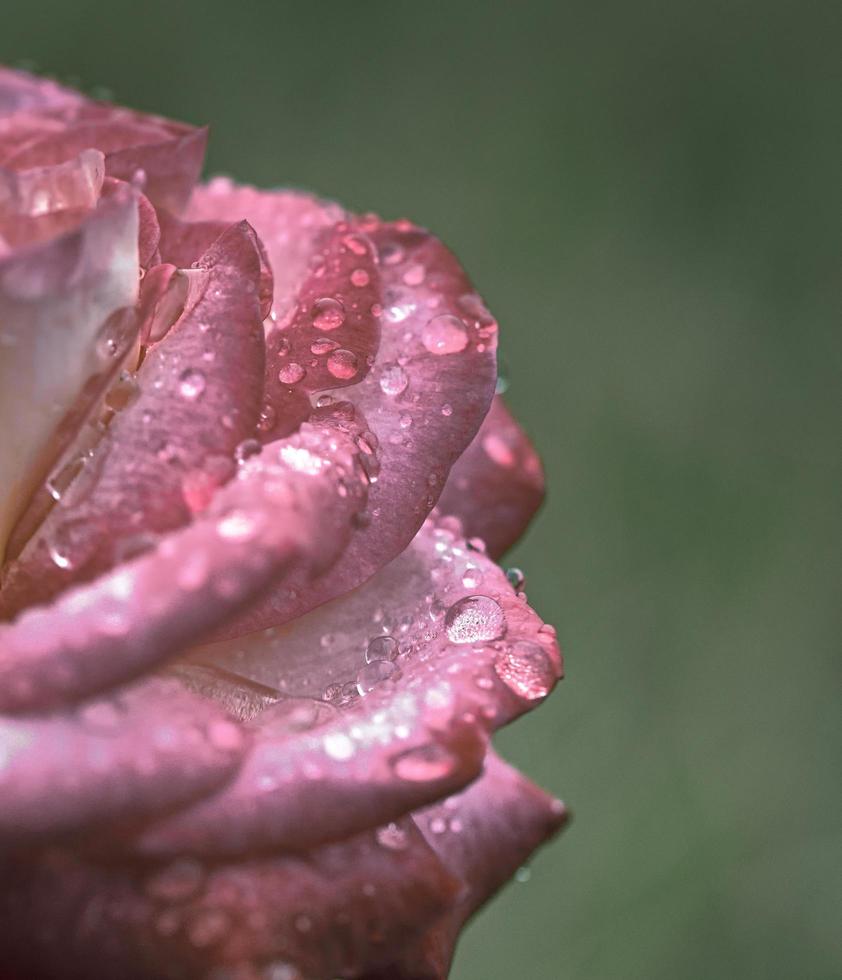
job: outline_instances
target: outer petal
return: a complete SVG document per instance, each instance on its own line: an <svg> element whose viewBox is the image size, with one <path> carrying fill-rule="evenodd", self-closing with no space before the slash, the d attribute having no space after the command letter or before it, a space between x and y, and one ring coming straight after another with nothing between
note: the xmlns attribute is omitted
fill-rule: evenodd
<svg viewBox="0 0 842 980"><path fill-rule="evenodd" d="M137 206L133 195L126 192L102 201L78 229L46 244L0 259L0 416L6 429L0 448L0 552L12 523L34 483L43 476L56 452L52 437L66 413L70 411L89 378L102 372L110 359L98 344L111 316L121 308L134 304L137 292Z"/></svg>
<svg viewBox="0 0 842 980"><path fill-rule="evenodd" d="M211 977L263 980L267 977L321 979L358 976L387 962L392 951L409 943L452 904L458 885L410 823L402 829L411 845L401 849L383 847L372 833L298 857L281 857L206 868L184 861L162 868L144 869L85 864L59 852L27 863L6 863L0 876L0 915L5 927L0 936L0 957L6 969L30 980L119 977L123 980L182 980ZM46 919L50 929L38 928Z"/></svg>
<svg viewBox="0 0 842 980"><path fill-rule="evenodd" d="M342 392L366 417L371 433L366 439L380 459L369 499L368 522L358 531L338 564L311 589L293 596L279 592L225 629L230 636L284 622L360 584L400 553L407 545L437 500L452 465L474 436L490 404L495 384L497 325L483 305L454 256L433 236L405 222L384 225L373 219L360 226L378 247L385 302L384 323L376 365L362 382Z"/></svg>
<svg viewBox="0 0 842 980"><path fill-rule="evenodd" d="M448 975L454 947L465 921L499 889L527 859L534 850L557 832L567 822L568 814L562 801L550 797L491 752L483 776L462 793L426 810L415 818L427 841L440 857L443 864L463 881L465 886L454 906L415 948L408 950L401 962L391 965L376 977L391 980L444 980Z"/></svg>
<svg viewBox="0 0 842 980"><path fill-rule="evenodd" d="M157 680L108 698L50 716L0 719L0 786L3 802L0 812L0 851L41 840L55 842L56 836L122 817L136 819L185 803L231 777L245 745L245 733L209 702L188 694L179 683Z"/></svg>
<svg viewBox="0 0 842 980"><path fill-rule="evenodd" d="M79 105L84 101L82 96L71 90L63 88L51 80L35 76L23 71L14 70L0 66L0 119L17 113L61 109L65 109Z"/></svg>
<svg viewBox="0 0 842 980"><path fill-rule="evenodd" d="M196 649L191 658L227 672L215 695L228 701L239 677L259 686L266 700L293 697L255 716L252 725L263 731L236 781L216 796L152 828L140 846L150 853L232 853L277 846L300 849L376 823L385 823L407 810L453 791L476 775L488 731L534 706L550 692L562 670L553 634L513 591L502 572L480 553L470 552L449 528L427 525L408 550L365 585L284 628ZM287 727L271 722L279 712ZM314 699L329 698L334 706Z"/></svg>
<svg viewBox="0 0 842 980"><path fill-rule="evenodd" d="M7 616L34 602L44 602L71 584L87 581L118 563L145 536L163 533L188 523L192 512L206 505L215 488L235 472L234 449L254 432L260 405L260 384L263 373L263 337L257 299L260 264L249 227L244 223L229 230L198 262L204 271L199 298L166 337L146 358L129 393L135 400L116 415L104 437L23 553L4 570L0 609Z"/></svg>
<svg viewBox="0 0 842 980"><path fill-rule="evenodd" d="M495 396L491 408L475 438L453 468L439 502L440 512L460 517L467 537L481 537L491 556L498 558L519 539L542 502L544 495L544 476L540 459L526 435L512 416L500 396Z"/></svg>
<svg viewBox="0 0 842 980"><path fill-rule="evenodd" d="M351 438L342 430L326 425L309 427L241 465L239 476L216 494L210 507L188 527L165 537L157 547L89 584L68 590L51 606L26 610L13 624L0 624L0 710L17 712L61 705L124 681L164 661L186 643L217 625L279 577L297 570L304 581L322 571L344 546L352 517L364 503L363 485Z"/></svg>

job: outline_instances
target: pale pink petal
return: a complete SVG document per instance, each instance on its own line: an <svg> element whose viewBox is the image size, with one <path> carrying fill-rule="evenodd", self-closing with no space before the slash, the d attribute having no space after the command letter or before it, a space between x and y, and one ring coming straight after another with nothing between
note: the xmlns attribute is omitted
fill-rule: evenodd
<svg viewBox="0 0 842 980"><path fill-rule="evenodd" d="M233 704L238 686L258 685L252 726L266 728L236 780L220 794L150 830L141 846L152 853L177 853L181 848L207 854L280 846L298 849L376 823L386 823L405 810L449 793L475 776L488 732L544 700L561 674L561 662L554 636L513 590L502 571L481 553L470 551L449 527L427 523L408 550L359 589L281 628L195 649L190 659L226 672L205 692ZM276 716L291 721L288 731L272 722Z"/></svg>
<svg viewBox="0 0 842 980"><path fill-rule="evenodd" d="M188 527L164 537L156 547L87 585L71 588L49 606L26 609L12 624L0 624L0 711L17 712L59 706L122 682L162 662L195 637L209 631L283 575L295 573L303 583L325 569L345 545L352 518L364 504L364 484L352 440L342 429L327 423L302 427L302 431L241 464L239 475L215 495L209 508Z"/></svg>
<svg viewBox="0 0 842 980"><path fill-rule="evenodd" d="M133 193L126 191L103 199L76 229L42 245L15 252L0 260L0 415L5 434L0 444L0 556L15 518L22 512L29 495L61 450L54 433L73 409L88 383L109 370L111 358L102 350L111 318L123 308L134 305L137 293L137 205Z"/></svg>
<svg viewBox="0 0 842 980"><path fill-rule="evenodd" d="M474 440L452 469L438 506L442 513L456 515L462 522L466 536L482 538L491 557L499 557L519 539L542 502L544 495L544 476L540 459L528 438L511 414L500 396L495 396L491 408Z"/></svg>
<svg viewBox="0 0 842 980"><path fill-rule="evenodd" d="M5 925L0 936L0 957L6 969L32 980L89 980L94 976L132 980L234 977L238 980L355 977L386 964L395 951L413 941L453 903L459 886L409 820L403 826L407 847L385 847L371 832L299 857L290 856L206 866L183 860L157 867L87 863L57 850L36 860L9 861L0 867L0 917ZM48 920L50 929L38 927Z"/></svg>
<svg viewBox="0 0 842 980"><path fill-rule="evenodd" d="M152 680L100 700L54 714L8 718L0 715L0 788L4 805L0 808L0 853L43 840L54 842L58 835L127 817L136 820L184 803L214 788L233 775L246 744L247 733L206 700L190 694L176 681Z"/></svg>

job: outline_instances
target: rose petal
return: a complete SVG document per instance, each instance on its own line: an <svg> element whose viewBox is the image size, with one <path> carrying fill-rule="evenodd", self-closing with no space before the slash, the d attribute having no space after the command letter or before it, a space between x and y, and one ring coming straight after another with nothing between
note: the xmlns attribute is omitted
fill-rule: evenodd
<svg viewBox="0 0 842 980"><path fill-rule="evenodd" d="M145 360L128 394L134 401L117 414L87 463L19 557L4 570L0 609L6 617L28 604L47 600L71 584L88 581L120 561L132 541L144 535L163 533L188 523L192 512L205 506L218 485L226 481L235 470L234 449L254 432L260 408L260 386L263 373L263 334L257 303L257 288L260 266L251 231L245 223L231 228L199 261L204 274L199 299Z"/></svg>
<svg viewBox="0 0 842 980"><path fill-rule="evenodd" d="M131 182L138 181L144 192L154 205L178 214L183 209L200 174L207 143L207 130L136 112L108 104L83 100L64 104L57 108L45 107L39 114L25 113L9 118L0 130L0 164L16 170L60 163L89 148L97 148L105 154L106 171L110 176Z"/></svg>
<svg viewBox="0 0 842 980"><path fill-rule="evenodd" d="M60 109L78 105L83 101L83 97L77 93L60 86L52 80L32 75L27 72L15 70L0 66L0 119L21 112L34 112L52 109Z"/></svg>
<svg viewBox="0 0 842 980"><path fill-rule="evenodd" d="M204 185L198 186L194 191L185 215L188 220L196 222L231 222L246 219L252 226L265 246L274 277L274 310L277 321L283 321L295 305L299 290L306 278L310 261L321 233L348 217L340 206L297 191L264 191L245 185L238 185L226 178L217 178Z"/></svg>
<svg viewBox="0 0 842 980"><path fill-rule="evenodd" d="M207 511L183 530L167 535L155 549L86 585L70 589L49 607L27 609L13 624L0 624L0 710L15 712L58 706L124 681L164 661L184 644L210 630L282 575L299 572L298 582L321 573L344 547L353 515L365 504L364 486L351 437L329 422L309 426L240 466L239 477L218 491Z"/></svg>
<svg viewBox="0 0 842 980"><path fill-rule="evenodd" d="M154 680L111 697L50 716L0 718L0 786L4 805L0 809L0 851L43 839L54 840L57 835L129 815L134 819L185 803L230 778L245 747L246 733L206 700L189 694L177 682Z"/></svg>
<svg viewBox="0 0 842 980"><path fill-rule="evenodd" d="M465 921L501 887L527 859L534 850L560 830L567 821L568 815L563 803L551 797L490 752L483 776L460 794L417 815L415 821L446 867L466 884L453 908L430 932L418 946L407 951L402 962L390 965L384 972L370 975L369 980L444 980L448 975L454 947Z"/></svg>
<svg viewBox="0 0 842 980"><path fill-rule="evenodd" d="M293 703L283 701L253 718L253 726L270 725L273 713L310 709L315 730L269 731L256 745L237 779L222 792L149 831L140 847L154 853L234 853L265 847L301 848L393 817L462 785L476 774L487 732L534 706L548 694L562 673L554 635L513 591L504 574L483 554L471 551L449 530L430 521L408 550L363 586L283 628L197 648L190 659L226 671L226 684L235 690L238 676L277 698L310 699ZM318 700L331 699L340 711Z"/></svg>
<svg viewBox="0 0 842 980"><path fill-rule="evenodd" d="M410 822L405 823L406 848L385 847L371 833L297 857L284 857L207 867L183 860L161 867L143 868L87 864L58 851L34 861L8 862L1 868L0 915L5 927L0 936L0 957L6 968L32 980L61 976L70 980L102 976L133 980L218 977L257 978L327 978L357 976L386 962L394 949L404 947L452 904L458 886Z"/></svg>
<svg viewBox="0 0 842 980"><path fill-rule="evenodd" d="M484 541L490 556L498 558L519 539L543 501L544 493L544 477L540 459L526 435L512 416L500 396L495 396L489 412L473 441L453 467L438 505L440 512L460 517L467 537L479 537Z"/></svg>
<svg viewBox="0 0 842 980"><path fill-rule="evenodd" d="M106 361L97 343L109 318L120 308L134 304L137 292L137 203L129 192L103 199L79 228L43 245L0 259L0 415L6 432L0 446L0 555L14 518L22 508L33 485L43 476L56 451L51 439L63 416L72 408L88 378L101 372Z"/></svg>
<svg viewBox="0 0 842 980"><path fill-rule="evenodd" d="M488 409L495 387L497 326L472 288L456 258L433 236L405 222L385 225L371 218L360 226L378 247L386 310L376 365L361 383L342 391L365 417L372 434L365 437L379 458L369 498L368 523L355 534L346 552L329 573L306 592L275 594L226 627L225 635L234 636L285 622L357 586L403 551L437 500L452 465L472 439Z"/></svg>
<svg viewBox="0 0 842 980"><path fill-rule="evenodd" d="M301 286L295 306L268 332L266 376L264 387L266 410L271 413L272 424L264 427L263 439L272 438L293 428L310 411L310 400L303 395L322 390L333 390L358 383L367 373L374 360L379 342L380 280L372 245L363 235L350 233L347 222L341 222L316 238L309 274Z"/></svg>

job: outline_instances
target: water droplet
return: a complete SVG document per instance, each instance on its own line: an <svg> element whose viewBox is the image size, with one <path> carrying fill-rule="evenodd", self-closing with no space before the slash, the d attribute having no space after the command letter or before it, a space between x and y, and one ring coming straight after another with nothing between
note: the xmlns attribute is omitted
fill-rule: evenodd
<svg viewBox="0 0 842 980"><path fill-rule="evenodd" d="M367 247L364 241L359 237L350 233L343 238L343 243L350 251L359 256L365 255L367 251Z"/></svg>
<svg viewBox="0 0 842 980"><path fill-rule="evenodd" d="M519 567L511 567L506 570L506 577L509 583L515 591L521 591L525 584L525 574Z"/></svg>
<svg viewBox="0 0 842 980"><path fill-rule="evenodd" d="M277 413L275 409L271 404L267 402L262 406L259 418L257 424L257 429L261 432L268 432L273 428L277 420Z"/></svg>
<svg viewBox="0 0 842 980"><path fill-rule="evenodd" d="M349 736L341 732L332 732L324 737L323 742L325 753L331 758L337 761L346 761L354 755L355 749L354 744Z"/></svg>
<svg viewBox="0 0 842 980"><path fill-rule="evenodd" d="M441 414L445 417L450 417L453 412L452 404L446 403L441 406Z"/></svg>
<svg viewBox="0 0 842 980"><path fill-rule="evenodd" d="M374 660L361 669L358 673L356 681L356 688L360 695L365 695L369 693L381 684L399 675L399 668L393 663L388 660Z"/></svg>
<svg viewBox="0 0 842 980"><path fill-rule="evenodd" d="M379 383L382 391L387 395L394 397L404 392L408 386L409 380L405 371L398 363L384 366L381 373Z"/></svg>
<svg viewBox="0 0 842 980"><path fill-rule="evenodd" d="M365 269L359 268L352 271L350 278L353 285L359 288L366 286L370 281L370 275Z"/></svg>
<svg viewBox="0 0 842 980"><path fill-rule="evenodd" d="M386 849L390 850L399 851L406 850L409 845L409 840L406 831L395 823L391 823L377 829L376 834L376 838L379 844Z"/></svg>
<svg viewBox="0 0 842 980"><path fill-rule="evenodd" d="M452 754L443 746L437 743L432 743L407 750L392 758L391 763L393 771L397 777L409 782L425 782L445 778L454 772L456 764Z"/></svg>
<svg viewBox="0 0 842 980"><path fill-rule="evenodd" d="M515 872L515 880L519 883L525 883L529 881L531 877L531 869L527 866L522 866Z"/></svg>
<svg viewBox="0 0 842 980"><path fill-rule="evenodd" d="M257 524L253 515L241 510L233 510L221 517L216 526L218 535L226 540L237 541L248 541L254 537L257 529Z"/></svg>
<svg viewBox="0 0 842 980"><path fill-rule="evenodd" d="M355 376L358 369L358 361L357 357L353 352L343 349L332 351L327 360L327 367L330 374L337 379L346 380Z"/></svg>
<svg viewBox="0 0 842 980"><path fill-rule="evenodd" d="M444 833L447 828L447 824L444 818L437 816L429 820L429 829L433 834L440 835Z"/></svg>
<svg viewBox="0 0 842 980"><path fill-rule="evenodd" d="M509 649L498 653L494 663L494 670L506 686L521 698L530 701L545 698L555 682L555 673L551 660L543 648L538 644L527 641L518 641Z"/></svg>
<svg viewBox="0 0 842 980"><path fill-rule="evenodd" d="M505 634L507 626L505 615L498 602L488 596L474 595L462 598L451 606L445 618L446 631L451 642L457 644L484 642L499 639Z"/></svg>
<svg viewBox="0 0 842 980"><path fill-rule="evenodd" d="M278 373L278 379L283 384L291 386L295 385L303 379L306 373L304 368L296 362L291 362L282 366Z"/></svg>
<svg viewBox="0 0 842 980"><path fill-rule="evenodd" d="M430 352L437 355L443 355L462 352L468 345L468 333L462 321L453 315L443 314L431 319L423 328L421 338L426 349Z"/></svg>
<svg viewBox="0 0 842 980"><path fill-rule="evenodd" d="M399 645L397 640L392 635L384 635L373 638L368 644L365 656L367 663L371 663L375 661L394 661L398 654Z"/></svg>
<svg viewBox="0 0 842 980"><path fill-rule="evenodd" d="M483 572L478 568L470 565L465 571L462 577L462 583L465 588L476 589L482 582L483 578Z"/></svg>
<svg viewBox="0 0 842 980"><path fill-rule="evenodd" d="M345 311L342 303L335 299L327 297L316 300L312 308L311 315L313 325L317 330L329 332L338 328L345 322Z"/></svg>
<svg viewBox="0 0 842 980"><path fill-rule="evenodd" d="M424 282L426 271L423 265L419 263L414 263L407 268L402 277L405 284L411 286L417 286Z"/></svg>
<svg viewBox="0 0 842 980"><path fill-rule="evenodd" d="M238 463L243 463L247 460L261 453L262 449L261 443L255 439L246 439L241 442L235 447L234 456Z"/></svg>
<svg viewBox="0 0 842 980"><path fill-rule="evenodd" d="M381 247L380 252L380 259L383 264L387 266L393 266L398 264L404 259L405 253L402 245L396 244L387 244Z"/></svg>
<svg viewBox="0 0 842 980"><path fill-rule="evenodd" d="M321 337L313 341L310 346L310 350L313 355L320 356L329 353L338 349L339 345L336 341L330 340L329 338Z"/></svg>
<svg viewBox="0 0 842 980"><path fill-rule="evenodd" d="M135 376L130 371L123 371L116 382L109 390L105 397L105 404L114 411L120 411L132 404L138 399L141 390Z"/></svg>
<svg viewBox="0 0 842 980"><path fill-rule="evenodd" d="M198 399L203 395L206 385L206 380L204 374L199 370L192 368L188 368L180 375L179 393L187 400L194 401Z"/></svg>

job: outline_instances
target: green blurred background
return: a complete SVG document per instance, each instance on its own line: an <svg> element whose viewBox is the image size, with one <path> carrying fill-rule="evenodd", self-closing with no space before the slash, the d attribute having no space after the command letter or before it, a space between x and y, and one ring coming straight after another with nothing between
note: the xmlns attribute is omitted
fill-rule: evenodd
<svg viewBox="0 0 842 980"><path fill-rule="evenodd" d="M534 861L530 881L513 885L471 926L452 972L455 980L638 980L842 977L842 823L838 563L840 458L834 415L842 349L838 337L841 212L842 7L836 3L413 4L58 0L7 5L0 26L0 58L110 89L119 101L213 126L209 167L247 181L312 187L357 209L412 217L436 230L457 251L502 324L510 400L546 457L550 491L545 510L510 560L526 569L530 601L559 628L567 655L568 678L548 704L498 739L503 752L575 808L572 828Z"/></svg>

